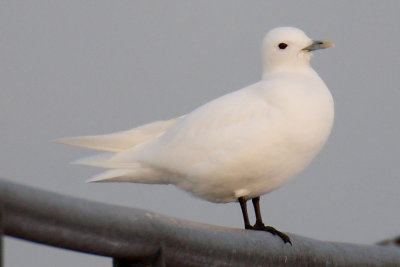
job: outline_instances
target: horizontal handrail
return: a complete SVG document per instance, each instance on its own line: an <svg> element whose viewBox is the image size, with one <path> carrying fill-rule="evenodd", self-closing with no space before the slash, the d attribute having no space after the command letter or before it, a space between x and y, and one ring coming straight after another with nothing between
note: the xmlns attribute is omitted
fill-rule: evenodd
<svg viewBox="0 0 400 267"><path fill-rule="evenodd" d="M166 266L262 266L269 265L278 266L289 265L310 266L393 266L400 264L400 249L393 247L385 247L373 245L361 245L319 241L289 233L293 245L284 244L281 239L268 233L222 227L192 222L162 215L145 210L95 202L71 197L6 181L0 179L0 199L3 207L2 214L4 234L57 247L94 254L112 257L116 259L137 260L155 257L161 257Z"/></svg>

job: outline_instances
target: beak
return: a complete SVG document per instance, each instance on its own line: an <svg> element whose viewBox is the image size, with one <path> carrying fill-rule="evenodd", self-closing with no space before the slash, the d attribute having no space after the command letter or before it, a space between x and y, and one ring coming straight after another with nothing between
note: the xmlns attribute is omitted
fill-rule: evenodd
<svg viewBox="0 0 400 267"><path fill-rule="evenodd" d="M312 41L314 42L310 45L302 49L303 50L307 51L311 51L319 49L323 49L334 46L334 43L330 41L326 40L319 41L319 40L317 41Z"/></svg>

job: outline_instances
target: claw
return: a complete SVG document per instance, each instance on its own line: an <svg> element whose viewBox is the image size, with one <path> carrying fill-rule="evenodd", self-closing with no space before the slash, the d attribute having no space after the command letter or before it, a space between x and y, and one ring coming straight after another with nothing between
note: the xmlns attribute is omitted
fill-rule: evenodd
<svg viewBox="0 0 400 267"><path fill-rule="evenodd" d="M288 244L292 245L292 243L288 235L285 234L275 229L274 227L270 226L266 226L262 223L257 222L254 226L248 225L244 228L247 229L254 230L265 231L270 233L274 235L278 235L282 240L285 243L290 243Z"/></svg>

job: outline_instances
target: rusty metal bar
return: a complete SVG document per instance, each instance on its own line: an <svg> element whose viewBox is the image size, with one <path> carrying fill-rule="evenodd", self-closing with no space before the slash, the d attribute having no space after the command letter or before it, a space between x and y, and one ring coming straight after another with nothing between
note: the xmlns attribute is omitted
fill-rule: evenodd
<svg viewBox="0 0 400 267"><path fill-rule="evenodd" d="M268 233L221 227L192 222L161 215L149 211L106 204L75 198L9 182L0 179L0 194L4 204L3 222L5 234L43 244L89 253L113 257L115 266L174 266L292 266L400 266L400 250L395 247L385 247L373 245L360 245L320 241L289 234L294 246L283 244L282 240Z"/></svg>

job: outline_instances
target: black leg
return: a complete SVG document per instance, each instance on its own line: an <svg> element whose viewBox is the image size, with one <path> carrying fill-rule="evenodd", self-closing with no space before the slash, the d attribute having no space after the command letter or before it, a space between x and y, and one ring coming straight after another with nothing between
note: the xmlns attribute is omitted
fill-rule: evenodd
<svg viewBox="0 0 400 267"><path fill-rule="evenodd" d="M262 220L260 208L259 204L260 198L259 196L252 199L252 201L256 217L256 222L253 228L255 230L260 230L269 232L273 234L273 235L277 235L285 242L283 243L288 243L292 244L289 237L285 234L281 232L270 226L265 226Z"/></svg>
<svg viewBox="0 0 400 267"><path fill-rule="evenodd" d="M244 197L239 197L238 199L241 207L243 218L244 219L245 229L252 229L252 226L250 224L247 211L247 199L246 201Z"/></svg>
<svg viewBox="0 0 400 267"><path fill-rule="evenodd" d="M260 199L260 197L256 197L252 199L252 201L255 213L256 219L256 224L254 225L255 227L259 225L262 226L264 226L261 215L259 203Z"/></svg>
<svg viewBox="0 0 400 267"><path fill-rule="evenodd" d="M241 207L245 225L245 229L248 229L265 231L269 232L274 235L278 235L284 242L284 243L288 243L292 244L289 237L285 234L281 232L270 226L265 226L262 220L259 202L260 201L260 197L256 197L252 199L252 201L254 208L256 218L256 222L253 227L252 225L251 227L248 216L247 209L246 201L243 197L238 198Z"/></svg>

